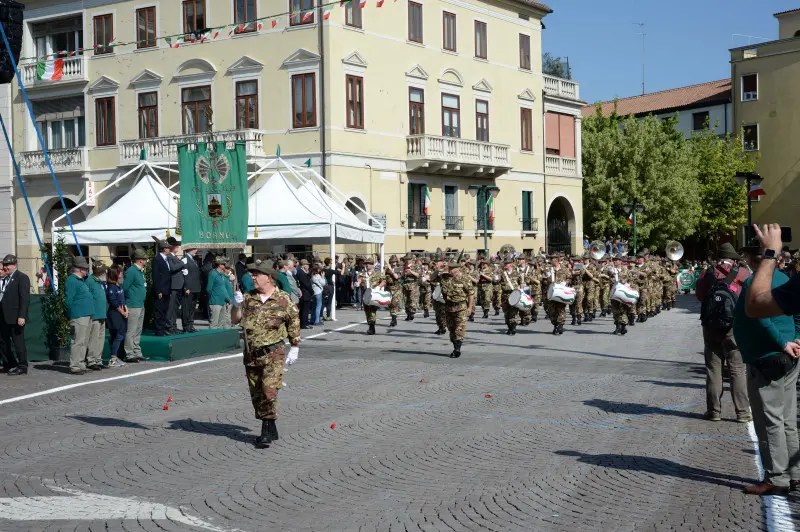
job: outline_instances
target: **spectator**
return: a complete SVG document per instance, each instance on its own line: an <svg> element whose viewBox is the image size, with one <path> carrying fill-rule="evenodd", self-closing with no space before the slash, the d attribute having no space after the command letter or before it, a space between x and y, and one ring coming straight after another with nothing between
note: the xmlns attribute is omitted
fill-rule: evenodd
<svg viewBox="0 0 800 532"><path fill-rule="evenodd" d="M300 324L302 329L312 329L311 318L311 312L313 307L314 293L310 275L310 266L307 260L304 259L300 261L300 268L296 271L297 283L301 291L299 308L300 312Z"/></svg>
<svg viewBox="0 0 800 532"><path fill-rule="evenodd" d="M87 259L80 257L74 257L71 274L66 281L65 302L70 329L71 342L70 351L70 374L81 375L86 372L86 359L88 335L94 308L93 298L85 282L86 275L89 267Z"/></svg>
<svg viewBox="0 0 800 532"><path fill-rule="evenodd" d="M336 293L338 289L335 278L336 276L336 271L331 266L331 258L325 258L323 272L326 282L323 294L323 309L325 313L323 319L330 320L331 316L333 302L336 298Z"/></svg>
<svg viewBox="0 0 800 532"><path fill-rule="evenodd" d="M91 275L86 279L85 284L91 294L94 306L88 334L87 365L88 369L98 371L103 368L102 359L105 344L106 332L107 301L105 281L106 282L107 267L101 261L94 261Z"/></svg>
<svg viewBox="0 0 800 532"><path fill-rule="evenodd" d="M255 288L252 276L249 270L245 269L242 277L240 280L240 285L243 293L247 293L252 292ZM254 258L252 256L246 259L245 264L247 268L252 268L255 264Z"/></svg>
<svg viewBox="0 0 800 532"><path fill-rule="evenodd" d="M184 279L184 291L181 304L182 318L181 316L183 333L187 333L198 332L194 325L194 319L198 297L202 291L201 276L201 271L196 261L197 248L189 248L184 250L185 252L182 261L186 267L183 271Z"/></svg>
<svg viewBox="0 0 800 532"><path fill-rule="evenodd" d="M326 281L321 267L315 265L312 271L312 275L311 279L314 296L314 302L311 319L313 325L317 325L321 324L322 320L323 301Z"/></svg>
<svg viewBox="0 0 800 532"><path fill-rule="evenodd" d="M247 255L244 253L240 253L237 258L237 262L235 265L235 275L238 280L239 284L237 290L241 291L246 292L241 284L243 277L247 270Z"/></svg>
<svg viewBox="0 0 800 532"><path fill-rule="evenodd" d="M747 268L738 266L739 255L730 243L724 243L720 248L720 260L714 268L707 271L697 282L695 291L697 299L704 303L701 313L706 371L706 388L707 410L705 416L709 421L719 421L721 414L721 400L723 393L723 366L728 365L731 383L731 394L738 422L749 422L750 418L746 386L745 370L740 351L737 346L731 328L734 316L734 309L730 306L720 310L713 306L715 301L723 301L712 296L722 293L719 287L726 286L735 298L740 293L742 284L749 275Z"/></svg>
<svg viewBox="0 0 800 532"><path fill-rule="evenodd" d="M277 283L278 288L282 291L285 292L291 296L293 295L292 290L291 284L289 283L288 276L291 275L288 271L288 261L279 261L279 267ZM292 297L293 303L297 304L298 302Z"/></svg>
<svg viewBox="0 0 800 532"><path fill-rule="evenodd" d="M745 303L753 278L744 281L741 294L736 303L733 331L744 361L747 365L747 385L764 474L763 482L745 488L745 493L763 496L772 495L785 495L800 484L800 471L797 420L797 390L798 372L797 353L800 346L796 343L800 335L800 314L759 319L746 317ZM758 247L748 247L744 250L751 268L758 268L760 257ZM789 279L783 272L773 271L771 285L772 289L785 285Z"/></svg>
<svg viewBox="0 0 800 532"><path fill-rule="evenodd" d="M143 272L144 272L147 256L143 249L134 249L132 256L133 264L126 270L122 284L126 304L127 318L127 327L124 344L125 354L124 362L135 363L146 359L141 351L140 342L144 321L145 309L144 309L147 290Z"/></svg>
<svg viewBox="0 0 800 532"><path fill-rule="evenodd" d="M291 298L295 303L299 305L301 300L301 290L297 281L297 272L294 259L289 258L286 262L286 271L285 271L287 280L290 287L290 292Z"/></svg>
<svg viewBox="0 0 800 532"><path fill-rule="evenodd" d="M39 272L36 274L37 280L37 290L38 294L46 294L51 284L51 282L45 267L41 267Z"/></svg>
<svg viewBox="0 0 800 532"><path fill-rule="evenodd" d="M28 371L27 353L24 336L24 329L28 319L31 286L29 276L17 270L17 257L10 254L5 256L2 262L3 277L0 281L0 356L3 362L3 371L10 375L26 375Z"/></svg>
<svg viewBox="0 0 800 532"><path fill-rule="evenodd" d="M208 295L211 314L211 319L209 325L209 329L223 329L225 322L225 314L229 307L231 299L228 289L230 282L225 273L225 268L228 260L222 256L215 259L215 268L210 272L206 289Z"/></svg>
<svg viewBox="0 0 800 532"><path fill-rule="evenodd" d="M115 266L110 268L107 273L107 282L106 293L108 305L107 312L107 325L110 335L110 351L111 357L107 367L121 367L127 365L118 356L119 349L127 333L128 317L128 311L125 300L125 294L123 290L120 286L124 281L124 277L119 267Z"/></svg>
<svg viewBox="0 0 800 532"><path fill-rule="evenodd" d="M788 315L800 314L800 275L793 276L788 283L772 288L772 279L775 268L778 251L781 247L781 230L779 224L769 224L760 228L754 224L754 230L764 250L762 256L763 258L754 276L750 289L747 294L745 310L748 316L754 318L763 318L779 316L783 314Z"/></svg>

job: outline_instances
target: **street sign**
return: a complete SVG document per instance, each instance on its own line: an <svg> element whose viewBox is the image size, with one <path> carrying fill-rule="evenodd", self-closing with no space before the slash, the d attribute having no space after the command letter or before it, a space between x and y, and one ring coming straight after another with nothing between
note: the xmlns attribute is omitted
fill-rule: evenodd
<svg viewBox="0 0 800 532"><path fill-rule="evenodd" d="M372 218L373 218L382 225L384 233L386 229L387 215L386 214L376 213L371 213ZM377 227L377 225L374 220L370 219L370 226Z"/></svg>

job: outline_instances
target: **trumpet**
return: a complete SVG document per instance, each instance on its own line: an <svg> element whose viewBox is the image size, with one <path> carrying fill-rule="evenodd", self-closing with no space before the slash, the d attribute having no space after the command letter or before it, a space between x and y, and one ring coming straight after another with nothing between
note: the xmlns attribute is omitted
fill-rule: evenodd
<svg viewBox="0 0 800 532"><path fill-rule="evenodd" d="M601 260L606 253L605 248L605 244L601 241L597 240L597 241L592 242L590 246L589 251L591 258L595 260Z"/></svg>
<svg viewBox="0 0 800 532"><path fill-rule="evenodd" d="M665 253L668 259L672 261L677 261L681 259L685 252L684 247L680 243L675 241L670 241L666 246Z"/></svg>

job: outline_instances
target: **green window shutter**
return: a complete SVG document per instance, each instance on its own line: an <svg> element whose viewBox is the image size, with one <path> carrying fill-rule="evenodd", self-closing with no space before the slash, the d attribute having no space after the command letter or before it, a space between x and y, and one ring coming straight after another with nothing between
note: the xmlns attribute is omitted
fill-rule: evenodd
<svg viewBox="0 0 800 532"><path fill-rule="evenodd" d="M531 192L527 191L522 191L522 218L526 220L530 219L531 215L530 210L530 198Z"/></svg>
<svg viewBox="0 0 800 532"><path fill-rule="evenodd" d="M413 194L414 184L410 183L408 185L408 218L407 220L410 225L411 223L412 217L414 213L413 210Z"/></svg>

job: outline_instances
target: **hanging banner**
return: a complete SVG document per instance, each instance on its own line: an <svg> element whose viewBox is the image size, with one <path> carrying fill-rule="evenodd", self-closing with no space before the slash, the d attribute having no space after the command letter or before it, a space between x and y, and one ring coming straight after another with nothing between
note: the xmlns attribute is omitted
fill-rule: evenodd
<svg viewBox="0 0 800 532"><path fill-rule="evenodd" d="M191 246L206 249L231 248L243 248L247 238L248 208L247 181L245 144L241 142L200 143L178 146L178 154L180 189L180 203L182 243L185 248Z"/></svg>
<svg viewBox="0 0 800 532"><path fill-rule="evenodd" d="M95 185L93 181L85 181L85 205L91 207L96 207L95 189Z"/></svg>

